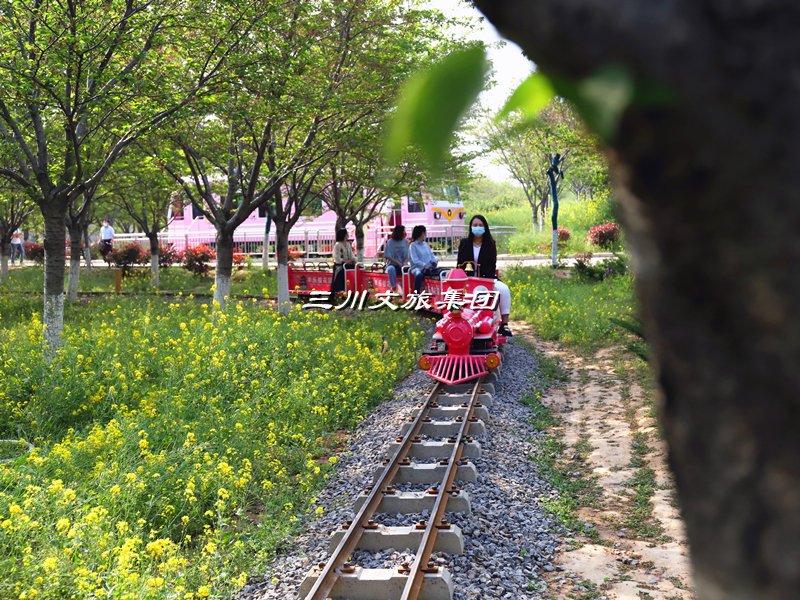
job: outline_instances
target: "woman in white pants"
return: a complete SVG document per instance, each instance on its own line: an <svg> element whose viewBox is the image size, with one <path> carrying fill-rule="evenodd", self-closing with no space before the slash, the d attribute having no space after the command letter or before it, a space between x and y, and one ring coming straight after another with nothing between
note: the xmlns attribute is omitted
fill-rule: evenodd
<svg viewBox="0 0 800 600"><path fill-rule="evenodd" d="M499 333L506 336L513 336L508 326L511 305L511 299L510 290L506 284L496 279L497 250L495 241L491 234L487 220L481 215L476 215L471 219L468 237L461 240L458 253L457 266L463 268L471 267L472 273L477 276L491 279L495 279L495 288L499 293L499 306L502 322Z"/></svg>

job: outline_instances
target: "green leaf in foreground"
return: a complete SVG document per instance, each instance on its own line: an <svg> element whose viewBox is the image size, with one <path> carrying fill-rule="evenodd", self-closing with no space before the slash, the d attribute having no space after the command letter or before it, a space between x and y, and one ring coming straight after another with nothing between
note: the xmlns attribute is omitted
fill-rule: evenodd
<svg viewBox="0 0 800 600"><path fill-rule="evenodd" d="M530 76L516 88L496 117L499 121L515 111L520 111L528 121L536 118L540 112L556 94L550 80L542 72L538 71Z"/></svg>
<svg viewBox="0 0 800 600"><path fill-rule="evenodd" d="M484 47L478 46L454 52L429 69L417 73L409 79L401 92L395 115L390 123L385 142L385 158L390 164L399 161L408 147L412 145L418 148L423 157L434 170L440 168L452 136L460 119L475 100L482 88L487 67Z"/></svg>
<svg viewBox="0 0 800 600"><path fill-rule="evenodd" d="M553 80L559 94L572 101L587 123L606 142L612 141L615 136L618 124L624 110L630 105L634 95L635 83L627 69L618 65L606 65L590 76L577 82L561 78Z"/></svg>

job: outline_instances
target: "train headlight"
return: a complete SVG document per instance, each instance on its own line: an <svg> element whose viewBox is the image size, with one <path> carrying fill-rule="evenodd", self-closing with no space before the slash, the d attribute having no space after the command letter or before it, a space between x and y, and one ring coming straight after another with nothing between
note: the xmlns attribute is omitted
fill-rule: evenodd
<svg viewBox="0 0 800 600"><path fill-rule="evenodd" d="M419 368L426 371L430 369L432 365L431 366L431 361L429 357L426 355L422 355L419 360L418 363Z"/></svg>
<svg viewBox="0 0 800 600"><path fill-rule="evenodd" d="M486 365L489 370L492 370L496 368L500 365L500 357L496 354L491 354L486 357Z"/></svg>

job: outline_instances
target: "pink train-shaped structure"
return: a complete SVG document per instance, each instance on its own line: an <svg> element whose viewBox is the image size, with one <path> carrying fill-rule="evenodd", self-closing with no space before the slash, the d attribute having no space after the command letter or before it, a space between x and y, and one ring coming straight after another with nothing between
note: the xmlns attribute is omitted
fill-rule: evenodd
<svg viewBox="0 0 800 600"><path fill-rule="evenodd" d="M366 226L364 258L376 258L379 252L395 225L400 224L404 225L409 236L415 225L426 225L429 246L436 252L451 253L466 230L464 207L457 187L442 189L441 198L437 199L429 192L414 193L394 201L388 201L376 217ZM289 234L289 243L294 255L306 257L329 257L335 238L336 214L323 205L323 212L318 216L301 217ZM170 207L166 233L162 238L162 243L170 243L180 250L200 244L214 245L215 227L195 208L189 204ZM234 235L234 243L244 254L262 254L266 222L266 213L262 211L251 214L237 229ZM273 226L269 240L270 253L275 254L275 235ZM135 235L118 235L117 240L139 240ZM353 240L353 226L349 225L349 229Z"/></svg>

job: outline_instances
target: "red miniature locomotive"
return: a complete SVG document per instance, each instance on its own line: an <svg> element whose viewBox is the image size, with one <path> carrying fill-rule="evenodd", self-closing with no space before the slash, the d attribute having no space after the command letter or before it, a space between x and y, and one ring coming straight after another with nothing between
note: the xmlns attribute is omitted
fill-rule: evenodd
<svg viewBox="0 0 800 600"><path fill-rule="evenodd" d="M500 319L497 309L498 294L494 287L495 280L469 276L461 269L444 270L438 278L426 277L419 296L425 296L425 311L443 315L437 322L429 350L420 357L418 365L434 379L446 384L458 384L483 376L500 365L502 346L507 339L498 333ZM319 265L304 264L302 268L293 266L289 267L289 284L292 291L300 296L330 290L331 278L330 265L323 263ZM345 269L346 290L351 293L368 291L376 296L390 292L388 276L380 267L367 268L357 264ZM400 279L400 301L412 299L413 277L406 266Z"/></svg>
<svg viewBox="0 0 800 600"><path fill-rule="evenodd" d="M429 351L425 352L419 359L419 366L435 379L446 384L459 384L482 376L501 365L501 346L506 343L506 338L498 333L500 319L497 313L497 293L494 289L494 280L468 276L461 268L449 271L443 282L442 299L439 303L443 316L437 323Z"/></svg>

